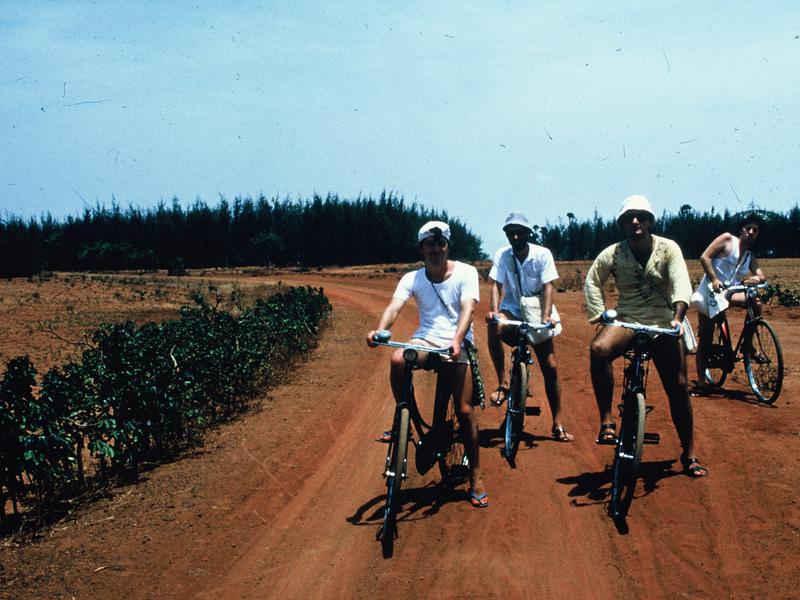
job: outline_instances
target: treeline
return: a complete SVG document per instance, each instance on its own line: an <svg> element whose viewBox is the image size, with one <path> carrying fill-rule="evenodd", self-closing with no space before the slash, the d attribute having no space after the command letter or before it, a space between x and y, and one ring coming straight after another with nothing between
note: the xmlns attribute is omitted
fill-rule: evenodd
<svg viewBox="0 0 800 600"><path fill-rule="evenodd" d="M691 205L683 205L676 214L664 213L658 217L654 232L674 240L680 245L686 258L698 258L713 239L723 232L737 233L735 229L742 215L757 212L767 223L753 250L758 257L800 257L800 246L796 243L800 234L800 209L797 205L785 213L759 210L750 210L733 214L726 210L720 214L714 210L701 213L692 209ZM558 224L534 225L534 241L549 248L557 260L580 260L593 259L607 246L620 240L623 236L614 218L602 219L595 210L594 217L585 221L580 221L571 213L567 213L565 221L560 219Z"/></svg>
<svg viewBox="0 0 800 600"><path fill-rule="evenodd" d="M87 210L80 216L57 220L50 215L29 219L11 216L0 221L0 277L28 276L44 270L62 271L221 267L248 265L294 265L313 266L411 262L420 259L415 243L417 230L427 220L441 220L449 222L452 231L451 254L454 258L473 261L484 257L480 240L459 220L442 211L434 211L416 203L407 204L402 197L384 193L378 198L340 199L336 194L306 200L237 198L230 202L224 199L212 207L199 199L185 210L175 198L169 206L162 202L149 209L98 206Z"/></svg>
<svg viewBox="0 0 800 600"><path fill-rule="evenodd" d="M88 490L119 480L136 478L142 465L166 461L187 447L200 444L204 433L214 423L227 420L247 410L253 397L275 381L295 357L310 350L331 307L321 288L293 288L264 299L235 315L204 304L180 309L181 319L138 326L131 322L102 325L92 336L91 344L79 361L53 368L40 378L27 356L10 359L0 380L0 533L13 523L6 511L9 507L14 516L34 508L41 519L84 496Z"/></svg>

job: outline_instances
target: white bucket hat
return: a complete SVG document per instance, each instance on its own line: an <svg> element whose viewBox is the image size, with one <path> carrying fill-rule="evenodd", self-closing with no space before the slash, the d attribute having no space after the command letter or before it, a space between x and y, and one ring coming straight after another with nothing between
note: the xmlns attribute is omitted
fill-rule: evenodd
<svg viewBox="0 0 800 600"><path fill-rule="evenodd" d="M450 229L448 224L440 221L429 221L420 228L418 234L418 243L421 242L430 237L434 237L439 232L443 238L449 242L450 238Z"/></svg>
<svg viewBox="0 0 800 600"><path fill-rule="evenodd" d="M631 211L648 213L652 222L655 222L655 216L650 202L644 195L631 195L624 199L617 217L617 223L619 224L624 214Z"/></svg>
<svg viewBox="0 0 800 600"><path fill-rule="evenodd" d="M520 226L532 231L532 228L527 218L523 214L519 213L510 213L506 219L503 229L504 231L510 226Z"/></svg>

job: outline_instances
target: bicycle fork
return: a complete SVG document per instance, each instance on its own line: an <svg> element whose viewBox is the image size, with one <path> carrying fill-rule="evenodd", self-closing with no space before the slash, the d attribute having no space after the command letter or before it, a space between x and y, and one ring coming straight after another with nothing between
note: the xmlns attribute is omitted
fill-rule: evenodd
<svg viewBox="0 0 800 600"><path fill-rule="evenodd" d="M408 400L413 393L413 378L412 371L413 361L406 360L406 366L403 383L402 392L402 400L396 404L393 420L392 431L392 438L387 453L383 477L388 479L397 475L392 469L393 458L396 453L395 447L399 443L400 435L401 411L405 409L411 412ZM406 453L402 467L401 479L406 481L407 477L407 468L408 458ZM409 439L411 431L411 421L409 418Z"/></svg>

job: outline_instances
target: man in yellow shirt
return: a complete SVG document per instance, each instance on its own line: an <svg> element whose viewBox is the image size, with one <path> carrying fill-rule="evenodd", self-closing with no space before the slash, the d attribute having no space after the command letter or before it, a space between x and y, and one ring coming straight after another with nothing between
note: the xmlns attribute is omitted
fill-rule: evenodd
<svg viewBox="0 0 800 600"><path fill-rule="evenodd" d="M613 275L618 293L617 310L621 320L657 327L682 327L692 289L688 271L679 246L673 241L650 233L656 219L650 203L644 196L634 195L624 200L616 220L627 236L624 241L611 245L598 255L587 274L585 286L586 309L590 322L596 322L605 309L604 284ZM687 385L687 371L684 347L681 338L662 336L655 339L652 348L652 357L670 403L670 412L682 446L681 462L687 474L700 478L708 473L695 456L692 411ZM601 422L597 444L616 444L616 427L611 412L614 383L612 364L630 345L634 335L631 329L601 326L590 345L590 369Z"/></svg>

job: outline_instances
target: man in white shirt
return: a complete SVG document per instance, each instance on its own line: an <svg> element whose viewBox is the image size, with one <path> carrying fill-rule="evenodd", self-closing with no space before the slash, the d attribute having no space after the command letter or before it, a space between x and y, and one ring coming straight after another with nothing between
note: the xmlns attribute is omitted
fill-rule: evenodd
<svg viewBox="0 0 800 600"><path fill-rule="evenodd" d="M479 458L478 429L472 403L473 387L472 378L468 372L469 362L464 343L465 339L472 342L472 318L476 304L479 300L479 282L477 270L470 265L449 259L450 228L446 223L432 220L421 227L418 233L418 247L424 261L424 267L406 274L402 277L390 302L384 311L377 328L367 334L367 345L373 345L373 339L377 331L390 329L409 298L414 297L419 311L419 324L411 339L413 344L452 348L451 360L443 372L453 392L470 466L470 502L479 509L488 506L488 497L482 479ZM402 398L402 387L406 366L402 350L397 349L391 356L390 382L396 402ZM429 368L434 355L420 351L417 366Z"/></svg>
<svg viewBox="0 0 800 600"><path fill-rule="evenodd" d="M503 341L510 346L516 346L518 327L501 324L503 320L522 320L521 296L541 295L541 323L557 323L552 314L553 304L553 282L559 277L550 251L546 248L529 243L532 229L526 217L522 214L512 213L507 218L503 228L510 245L501 248L495 253L493 265L489 275L492 285L492 294L490 310L486 317L488 325L488 344L498 381L498 387L491 395L491 402L498 407L506 401L509 391L509 374L505 367ZM558 441L569 442L575 438L564 429L561 420L561 402L560 385L552 337L533 346L542 374L552 417L551 437Z"/></svg>

